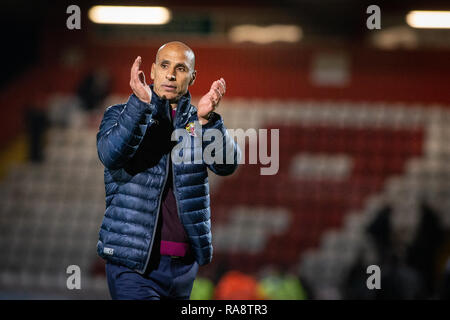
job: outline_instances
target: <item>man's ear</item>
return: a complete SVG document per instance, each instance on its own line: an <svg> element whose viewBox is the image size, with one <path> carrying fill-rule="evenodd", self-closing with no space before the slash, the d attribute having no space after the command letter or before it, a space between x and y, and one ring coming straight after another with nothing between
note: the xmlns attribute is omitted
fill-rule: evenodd
<svg viewBox="0 0 450 320"><path fill-rule="evenodd" d="M151 75L151 80L154 81L155 77L155 67L156 67L155 63L152 63L151 72L150 77Z"/></svg>
<svg viewBox="0 0 450 320"><path fill-rule="evenodd" d="M189 85L193 85L195 81L197 73L197 72L195 69L192 74L192 77L190 82Z"/></svg>

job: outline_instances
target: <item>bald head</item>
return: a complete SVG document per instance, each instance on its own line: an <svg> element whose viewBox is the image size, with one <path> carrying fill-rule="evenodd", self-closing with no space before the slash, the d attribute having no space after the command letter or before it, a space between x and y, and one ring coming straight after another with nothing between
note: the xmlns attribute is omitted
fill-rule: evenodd
<svg viewBox="0 0 450 320"><path fill-rule="evenodd" d="M156 55L155 61L152 65L151 76L154 86L154 91L161 97L175 103L188 91L188 87L194 83L196 77L195 64L195 56L193 50L185 44L179 41L172 41L174 42L169 42L160 47Z"/></svg>
<svg viewBox="0 0 450 320"><path fill-rule="evenodd" d="M158 63L160 57L162 52L169 51L175 51L181 54L184 54L186 58L186 62L188 62L190 67L192 71L193 70L195 69L195 55L192 49L184 43L180 41L173 41L165 44L160 47L157 52L155 62Z"/></svg>

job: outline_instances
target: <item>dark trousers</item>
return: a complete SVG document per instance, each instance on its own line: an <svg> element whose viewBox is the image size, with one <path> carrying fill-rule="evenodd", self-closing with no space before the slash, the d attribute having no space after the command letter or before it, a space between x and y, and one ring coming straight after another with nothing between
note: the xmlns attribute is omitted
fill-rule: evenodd
<svg viewBox="0 0 450 320"><path fill-rule="evenodd" d="M113 300L149 300L176 299L189 300L195 278L197 274L199 266L197 262L192 258L182 258L167 256L158 256L152 257L148 269L145 274L140 274L126 267L113 264L109 262L106 263L106 273L110 294Z"/></svg>

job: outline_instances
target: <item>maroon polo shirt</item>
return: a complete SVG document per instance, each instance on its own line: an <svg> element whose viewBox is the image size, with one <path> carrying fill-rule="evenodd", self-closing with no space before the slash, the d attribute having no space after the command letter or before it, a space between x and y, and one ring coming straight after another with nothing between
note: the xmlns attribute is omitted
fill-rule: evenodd
<svg viewBox="0 0 450 320"><path fill-rule="evenodd" d="M189 248L189 243L187 235L181 222L178 215L176 201L173 190L173 181L172 164L170 154L169 155L169 170L167 180L163 191L161 207L160 208L160 218L162 218L162 224L160 252L161 255L179 256L181 257L185 256ZM175 117L176 110L172 109L172 123Z"/></svg>

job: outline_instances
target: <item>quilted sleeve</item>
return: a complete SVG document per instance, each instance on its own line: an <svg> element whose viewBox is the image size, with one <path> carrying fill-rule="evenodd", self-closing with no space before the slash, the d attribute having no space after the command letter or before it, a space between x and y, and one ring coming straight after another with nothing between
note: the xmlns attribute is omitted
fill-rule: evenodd
<svg viewBox="0 0 450 320"><path fill-rule="evenodd" d="M123 167L126 162L133 157L144 137L148 126L151 126L155 121L153 118L157 108L153 101L149 104L142 101L132 94L126 104L110 106L106 109L97 134L97 149L99 158L106 168L111 169L117 169Z"/></svg>
<svg viewBox="0 0 450 320"><path fill-rule="evenodd" d="M222 134L223 139L221 145L223 150L218 150L215 152L220 151L223 155L223 159L222 163L215 163L208 164L208 168L216 174L221 176L225 176L230 175L236 170L241 159L241 151L238 145L230 135L229 135L222 118L219 114L213 113L211 120L206 124L202 126L203 136L206 130L214 129L219 130ZM203 141L203 150L211 142L207 142ZM227 162L227 154L229 159L231 154L233 160Z"/></svg>

